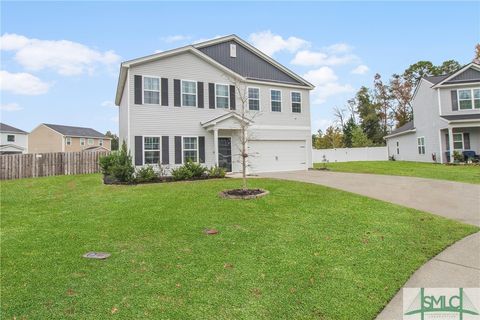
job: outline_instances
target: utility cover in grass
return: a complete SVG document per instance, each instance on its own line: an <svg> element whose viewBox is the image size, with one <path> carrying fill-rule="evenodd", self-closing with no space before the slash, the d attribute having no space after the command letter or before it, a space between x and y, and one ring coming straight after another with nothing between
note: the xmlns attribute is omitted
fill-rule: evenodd
<svg viewBox="0 0 480 320"><path fill-rule="evenodd" d="M98 259L103 260L109 258L111 254L103 252L89 252L83 255L84 258L94 259Z"/></svg>

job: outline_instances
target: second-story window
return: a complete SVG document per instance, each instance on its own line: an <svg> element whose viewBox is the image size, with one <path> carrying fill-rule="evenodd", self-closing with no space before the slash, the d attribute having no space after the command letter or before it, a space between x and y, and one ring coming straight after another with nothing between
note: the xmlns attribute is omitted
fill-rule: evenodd
<svg viewBox="0 0 480 320"><path fill-rule="evenodd" d="M144 103L147 104L159 104L160 91L160 87L159 78L147 77L143 77L144 95Z"/></svg>
<svg viewBox="0 0 480 320"><path fill-rule="evenodd" d="M89 145L93 145L94 143L94 139L89 138L88 140L87 138L87 144Z"/></svg>
<svg viewBox="0 0 480 320"><path fill-rule="evenodd" d="M71 145L72 143L71 137L66 137L66 141L65 139L66 143L66 145Z"/></svg>
<svg viewBox="0 0 480 320"><path fill-rule="evenodd" d="M276 112L281 112L281 101L282 99L280 90L271 90L271 111Z"/></svg>
<svg viewBox="0 0 480 320"><path fill-rule="evenodd" d="M299 92L291 92L292 111L294 113L301 113L301 93Z"/></svg>
<svg viewBox="0 0 480 320"><path fill-rule="evenodd" d="M103 139L99 139L99 146L103 146L104 142Z"/></svg>
<svg viewBox="0 0 480 320"><path fill-rule="evenodd" d="M182 80L181 83L182 102L182 106L187 106L196 107L197 103L197 95L196 82L194 81L190 81Z"/></svg>
<svg viewBox="0 0 480 320"><path fill-rule="evenodd" d="M480 109L480 89L460 89L462 90L458 90L458 99L459 109L462 110L467 110L475 108L476 109Z"/></svg>
<svg viewBox="0 0 480 320"><path fill-rule="evenodd" d="M10 142L15 142L15 135L7 135L7 141Z"/></svg>
<svg viewBox="0 0 480 320"><path fill-rule="evenodd" d="M80 138L80 145L83 146L85 145L85 138Z"/></svg>
<svg viewBox="0 0 480 320"><path fill-rule="evenodd" d="M216 84L215 87L216 103L216 107L219 108L228 108L229 106L229 94L228 85L218 84Z"/></svg>
<svg viewBox="0 0 480 320"><path fill-rule="evenodd" d="M260 100L259 99L259 88L248 88L248 102L249 110L258 111L259 111Z"/></svg>

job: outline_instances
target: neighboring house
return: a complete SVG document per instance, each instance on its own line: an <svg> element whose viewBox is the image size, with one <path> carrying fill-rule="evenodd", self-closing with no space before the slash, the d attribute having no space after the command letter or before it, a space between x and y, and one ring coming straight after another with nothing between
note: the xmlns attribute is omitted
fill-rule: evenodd
<svg viewBox="0 0 480 320"><path fill-rule="evenodd" d="M389 155L398 160L447 163L453 161L453 151L456 150L465 154L480 153L480 64L471 63L448 75L423 77L416 88L412 101L413 115L414 120L395 130L386 137Z"/></svg>
<svg viewBox="0 0 480 320"><path fill-rule="evenodd" d="M305 170L311 166L310 93L314 86L235 35L224 37L124 62L121 66L116 95L116 103L119 107L119 129L120 143L126 141L136 166L161 163L174 167L183 163L188 159L210 166L218 164L230 172L241 171L240 137L242 97L246 98L246 120L249 124L248 160L249 172L296 170Z"/></svg>
<svg viewBox="0 0 480 320"><path fill-rule="evenodd" d="M18 154L27 153L28 143L28 132L21 130L3 123L0 123L0 154Z"/></svg>
<svg viewBox="0 0 480 320"><path fill-rule="evenodd" d="M28 146L29 153L69 152L75 152L82 151L96 147L100 147L110 151L111 147L111 139L103 134L93 129L89 128L78 127L50 124L41 124L34 129L29 133Z"/></svg>

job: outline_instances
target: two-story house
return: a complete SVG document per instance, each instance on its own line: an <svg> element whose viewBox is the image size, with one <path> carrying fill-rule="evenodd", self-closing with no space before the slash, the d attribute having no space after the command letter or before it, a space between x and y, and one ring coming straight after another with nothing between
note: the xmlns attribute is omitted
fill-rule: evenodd
<svg viewBox="0 0 480 320"><path fill-rule="evenodd" d="M18 154L27 153L28 149L28 133L22 130L0 122L0 154Z"/></svg>
<svg viewBox="0 0 480 320"><path fill-rule="evenodd" d="M71 152L88 151L107 151L111 150L111 139L98 131L91 128L80 127L51 124L42 123L30 132L28 141L29 149L29 153Z"/></svg>
<svg viewBox="0 0 480 320"><path fill-rule="evenodd" d="M235 35L224 37L171 50L124 62L121 65L115 101L119 108L119 132L120 142L125 141L132 154L135 166L161 163L170 167L180 165L189 159L207 166L220 165L230 172L239 172L241 168L241 126L248 124L247 136L248 166L250 173L259 172L293 170L305 170L311 166L311 139L309 93L313 85Z"/></svg>
<svg viewBox="0 0 480 320"><path fill-rule="evenodd" d="M480 64L471 63L448 75L423 77L416 88L412 101L414 120L395 130L386 137L389 155L398 160L447 163L453 161L453 154L454 150L467 155L480 154Z"/></svg>

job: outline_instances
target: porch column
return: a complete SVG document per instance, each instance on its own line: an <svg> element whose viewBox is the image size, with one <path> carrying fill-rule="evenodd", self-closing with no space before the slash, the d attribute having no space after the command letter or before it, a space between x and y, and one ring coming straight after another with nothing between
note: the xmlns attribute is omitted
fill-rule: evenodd
<svg viewBox="0 0 480 320"><path fill-rule="evenodd" d="M214 135L214 162L217 167L218 165L218 129L216 128L215 127L213 131Z"/></svg>
<svg viewBox="0 0 480 320"><path fill-rule="evenodd" d="M450 162L451 163L455 162L454 161L453 156L454 147L453 140L453 128L449 126L448 129L449 146Z"/></svg>

